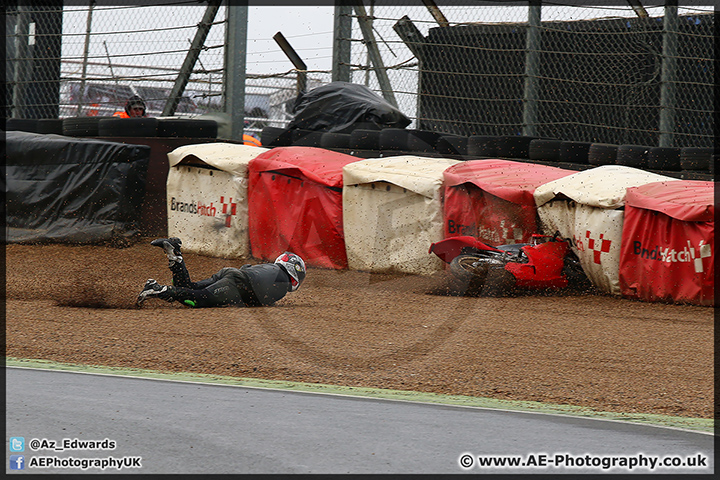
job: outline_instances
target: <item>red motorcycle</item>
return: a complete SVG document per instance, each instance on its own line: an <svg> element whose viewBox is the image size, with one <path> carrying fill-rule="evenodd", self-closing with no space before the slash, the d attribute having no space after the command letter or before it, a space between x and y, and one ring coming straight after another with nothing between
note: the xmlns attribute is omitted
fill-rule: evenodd
<svg viewBox="0 0 720 480"><path fill-rule="evenodd" d="M554 290L563 289L569 286L585 289L590 288L590 283L584 273L577 257L571 250L567 239L560 238L557 234L552 236L532 234L531 243L503 245L492 247L470 236L452 237L432 244L429 250L449 265L451 293L470 296L501 294L516 290Z"/></svg>

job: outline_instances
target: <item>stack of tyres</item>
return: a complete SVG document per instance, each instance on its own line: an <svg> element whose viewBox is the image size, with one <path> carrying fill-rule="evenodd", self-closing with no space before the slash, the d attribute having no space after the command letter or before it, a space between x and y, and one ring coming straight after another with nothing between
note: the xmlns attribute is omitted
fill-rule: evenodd
<svg viewBox="0 0 720 480"><path fill-rule="evenodd" d="M588 163L593 166L612 165L616 164L618 148L618 145L601 143L592 143L588 151Z"/></svg>
<svg viewBox="0 0 720 480"><path fill-rule="evenodd" d="M497 137L493 136L477 135L472 135L468 137L467 146L467 155L471 157L481 158L490 157L495 157L498 155L497 146Z"/></svg>
<svg viewBox="0 0 720 480"><path fill-rule="evenodd" d="M351 155L361 158L376 158L380 156L380 131L372 129L355 129L350 133L349 146L348 146Z"/></svg>
<svg viewBox="0 0 720 480"><path fill-rule="evenodd" d="M261 135L261 144L266 147L289 146L292 142L292 136L291 132L284 128L269 126L263 128Z"/></svg>
<svg viewBox="0 0 720 480"><path fill-rule="evenodd" d="M463 157L467 155L468 137L460 135L450 134L443 134L436 140L435 149L441 156L459 156Z"/></svg>
<svg viewBox="0 0 720 480"><path fill-rule="evenodd" d="M292 146L321 147L321 138L324 132L320 131L314 131L301 129L297 129L292 131Z"/></svg>
<svg viewBox="0 0 720 480"><path fill-rule="evenodd" d="M320 147L331 150L340 151L344 153L349 150L350 138L350 133L345 133L325 132L321 134L320 143Z"/></svg>
<svg viewBox="0 0 720 480"><path fill-rule="evenodd" d="M617 153L616 164L619 165L641 169L648 169L647 156L648 152L651 147L639 145L619 145Z"/></svg>
<svg viewBox="0 0 720 480"><path fill-rule="evenodd" d="M216 120L209 119L171 118L162 118L158 119L157 130L157 136L162 137L200 138L217 138L218 132L218 124ZM146 128L150 129L151 125Z"/></svg>
<svg viewBox="0 0 720 480"><path fill-rule="evenodd" d="M410 154L409 139L409 134L407 130L402 128L384 128L379 133L379 148L383 156L392 156Z"/></svg>
<svg viewBox="0 0 720 480"><path fill-rule="evenodd" d="M433 156L438 156L436 148L436 144L443 134L435 131L421 130L408 130L407 145L408 151L418 155Z"/></svg>
<svg viewBox="0 0 720 480"><path fill-rule="evenodd" d="M497 137L497 156L501 158L514 159L529 159L529 147L531 142L539 137L516 135L510 135Z"/></svg>
<svg viewBox="0 0 720 480"><path fill-rule="evenodd" d="M714 174L714 161L716 157L714 148L710 147L685 147L681 149L680 158L680 163L682 171L682 178L692 180L709 180L713 178Z"/></svg>
<svg viewBox="0 0 720 480"><path fill-rule="evenodd" d="M99 125L101 120L117 118L110 116L89 116L87 117L71 117L63 119L63 135L74 137L95 137L99 136Z"/></svg>
<svg viewBox="0 0 720 480"><path fill-rule="evenodd" d="M63 119L37 119L37 132L43 134L52 134L63 135Z"/></svg>
<svg viewBox="0 0 720 480"><path fill-rule="evenodd" d="M112 117L100 120L98 124L98 136L103 137L157 137L159 120L157 118L143 117L128 118Z"/></svg>
<svg viewBox="0 0 720 480"><path fill-rule="evenodd" d="M22 131L32 133L38 133L38 119L13 118L9 118L6 122L5 127L6 131Z"/></svg>
<svg viewBox="0 0 720 480"><path fill-rule="evenodd" d="M578 164L587 165L589 161L589 150L592 144L589 142L565 141L561 143L559 151L559 161L563 163Z"/></svg>
<svg viewBox="0 0 720 480"><path fill-rule="evenodd" d="M649 170L662 171L670 171L677 172L682 170L680 159L681 148L675 147L654 147L649 149L647 157L648 167Z"/></svg>
<svg viewBox="0 0 720 480"><path fill-rule="evenodd" d="M563 142L561 140L553 139L533 139L529 145L529 159L550 162L555 162L559 161L560 155L560 148Z"/></svg>

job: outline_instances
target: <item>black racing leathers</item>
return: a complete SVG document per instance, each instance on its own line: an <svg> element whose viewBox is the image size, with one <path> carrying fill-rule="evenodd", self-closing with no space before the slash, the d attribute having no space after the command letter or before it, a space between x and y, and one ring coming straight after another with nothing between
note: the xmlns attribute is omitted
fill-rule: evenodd
<svg viewBox="0 0 720 480"><path fill-rule="evenodd" d="M276 264L244 265L240 268L228 267L223 268L211 277L197 282L192 282L184 261L174 263L170 268L173 274L173 295L174 299L186 305L199 308L208 307L233 306L243 307L268 306L283 298L289 292L290 278L284 268Z"/></svg>

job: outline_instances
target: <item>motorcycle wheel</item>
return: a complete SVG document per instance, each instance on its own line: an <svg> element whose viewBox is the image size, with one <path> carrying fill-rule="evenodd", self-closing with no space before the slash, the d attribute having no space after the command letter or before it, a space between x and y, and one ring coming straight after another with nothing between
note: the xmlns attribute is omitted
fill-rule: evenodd
<svg viewBox="0 0 720 480"><path fill-rule="evenodd" d="M488 272L488 264L475 255L459 255L452 260L449 267L452 280L451 288L460 295L473 296L479 295L485 282Z"/></svg>

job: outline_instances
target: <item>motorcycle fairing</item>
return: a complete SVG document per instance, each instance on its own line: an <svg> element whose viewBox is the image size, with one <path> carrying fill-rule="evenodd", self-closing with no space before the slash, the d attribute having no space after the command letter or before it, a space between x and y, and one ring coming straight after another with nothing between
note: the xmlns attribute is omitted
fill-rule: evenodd
<svg viewBox="0 0 720 480"><path fill-rule="evenodd" d="M457 236L448 238L438 242L431 244L428 253L435 253L443 262L450 263L457 255L475 253L478 251L492 251L502 253L505 251L488 245L471 236Z"/></svg>
<svg viewBox="0 0 720 480"><path fill-rule="evenodd" d="M528 263L521 263L511 262L506 264L504 268L516 277L516 287L534 289L557 288L565 288L568 284L568 280L563 273L564 260L568 250L568 241L550 241L543 244L523 246L522 250L528 258Z"/></svg>

